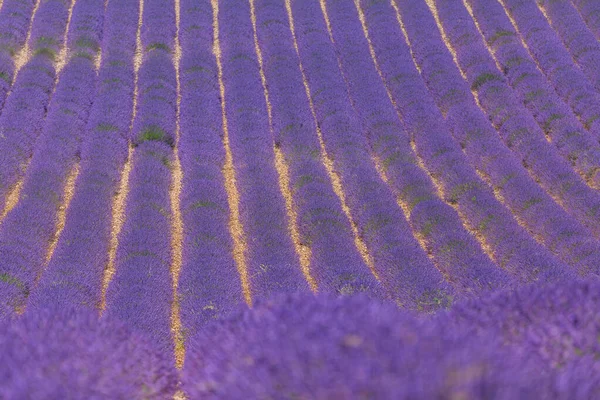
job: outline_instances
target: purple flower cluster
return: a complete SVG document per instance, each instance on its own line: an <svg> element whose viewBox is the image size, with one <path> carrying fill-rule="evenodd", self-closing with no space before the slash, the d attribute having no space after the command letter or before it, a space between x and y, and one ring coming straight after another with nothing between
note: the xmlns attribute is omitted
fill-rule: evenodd
<svg viewBox="0 0 600 400"><path fill-rule="evenodd" d="M115 263L115 274L106 294L107 314L118 318L149 336L160 349L168 351L173 347L170 332L171 304L173 295L170 268L172 256L171 251L171 206L169 192L172 180L173 149L176 125L176 78L172 55L175 30L175 12L173 7L167 9L161 0L146 0L144 4L142 19L143 25L153 28L142 32L143 59L139 70L137 108L130 139L134 146L128 193L125 210L126 218L120 234Z"/></svg>
<svg viewBox="0 0 600 400"><path fill-rule="evenodd" d="M457 292L475 295L482 291L501 288L510 283L507 275L486 256L473 236L463 227L456 211L437 197L434 187L426 172L419 168L410 147L411 138L402 125L371 58L367 42L362 30L355 5L351 2L345 2L327 1L334 39L341 64L357 114L362 122L373 152L383 161L386 174L392 186L405 203L411 208L410 219L413 229L423 235L438 267L455 287ZM436 139L435 144L449 150L452 136ZM423 138L415 130L414 134L417 147L425 145ZM455 153L464 159L463 165L469 164L455 144ZM432 130L427 134L432 136L444 130ZM448 162L456 160L446 152Z"/></svg>
<svg viewBox="0 0 600 400"><path fill-rule="evenodd" d="M35 2L34 0L7 0L3 2L0 12L0 109L13 82L13 78L15 70L15 62L14 58L24 46L30 26Z"/></svg>
<svg viewBox="0 0 600 400"><path fill-rule="evenodd" d="M426 310L447 306L451 301L452 289L424 252L414 237L408 224L390 189L380 178L370 157L369 145L346 90L346 84L338 65L335 50L328 35L325 20L322 16L317 17L321 11L318 2L291 1L291 7L295 24L300 56L311 93L318 125L322 131L324 143L345 191L348 205L359 231L374 262L374 267L388 295L408 308Z"/></svg>
<svg viewBox="0 0 600 400"><path fill-rule="evenodd" d="M455 204L465 218L494 254L496 263L521 282L558 279L568 268L554 258L551 253L537 243L514 221L514 217L494 197L484 183L480 181L469 164L489 175L494 183L503 182L500 188L505 198L508 194L505 188L511 188L510 184L518 181L521 196L545 195L529 178L499 139L487 120L476 106L464 82L453 65L453 61L444 45L434 33L437 28L424 2L400 2L400 10L417 64L421 67L422 78L416 68L391 6L379 3L371 5L361 2L370 36L384 79L408 129L418 142L424 160L432 172L447 189L446 200ZM452 121L452 114L461 117L458 128ZM462 156L458 144L468 158ZM445 122L442 113L450 117ZM447 171L456 171L451 176Z"/></svg>
<svg viewBox="0 0 600 400"><path fill-rule="evenodd" d="M588 133L569 107L555 91L532 58L506 16L503 8L499 3L479 0L469 0L475 18L489 48L500 65L510 84L521 101L527 107L543 130L547 138L552 141L563 157L567 159L579 174L592 186L596 188L600 187L600 147L597 141Z"/></svg>
<svg viewBox="0 0 600 400"><path fill-rule="evenodd" d="M212 11L210 0L181 0L180 34L182 53L180 68L181 97L179 154L183 171L183 190L181 196L181 209L184 228L182 267L178 287L181 320L187 333L193 336L197 330L207 322L226 314L243 299L240 279L233 258L233 245L228 227L229 219L229 207L222 170L225 164L225 152L222 140L223 129L216 58L212 51L213 42Z"/></svg>
<svg viewBox="0 0 600 400"><path fill-rule="evenodd" d="M258 40L262 50L265 72L273 114L272 127L275 138L275 145L279 148L288 167L290 188L298 218L297 223L301 241L311 250L310 271L318 286L318 291L342 294L364 291L368 292L377 285L355 246L349 221L342 211L340 202L333 190L331 181L324 166L314 120L304 86L298 58L293 45L293 39L284 3L279 1L258 0L256 6Z"/></svg>
<svg viewBox="0 0 600 400"><path fill-rule="evenodd" d="M142 336L132 331L120 322L104 318L99 321L96 312L48 307L29 314L17 320L1 323L0 328L0 352L2 359L0 366L0 376L2 380L0 387L0 398L7 399L41 398L48 399L124 399L128 398L161 399L172 398L177 384L177 375L168 358L161 354Z"/></svg>
<svg viewBox="0 0 600 400"><path fill-rule="evenodd" d="M139 5L137 0L109 1L106 10L102 48L102 61L96 81L96 95L82 139L79 172L64 229L46 272L40 281L37 291L33 294L30 307L34 308L49 303L73 306L97 307L100 303L103 274L108 258L113 200L119 188L120 174L127 157L128 137L132 111L133 87L134 81L133 60ZM102 5L102 1L96 1L83 8ZM85 37L93 37L93 31L85 30Z"/></svg>
<svg viewBox="0 0 600 400"><path fill-rule="evenodd" d="M0 315L4 315L23 305L33 287L35 280L42 274L51 240L56 240L56 216L60 207L64 207L64 191L67 178L77 162L77 156L81 134L84 130L95 92L94 87L96 76L92 61L85 58L74 58L64 68L48 108L48 114L39 137L35 141L35 149L23 179L20 200L16 206L7 216L0 229L0 272L2 277ZM102 7L93 8L93 3L82 3L74 9L71 26L77 28L81 23L86 24L89 16L102 20ZM25 224L30 228L26 231L22 231ZM96 2L102 4L101 0Z"/></svg>
<svg viewBox="0 0 600 400"><path fill-rule="evenodd" d="M544 16L533 1L511 0L504 0L506 10L515 22L523 41L537 62L539 67L553 85L556 91L574 111L586 128L592 132L596 140L600 140L600 95L579 67L574 63L573 59L556 33L550 26Z"/></svg>
<svg viewBox="0 0 600 400"><path fill-rule="evenodd" d="M54 63L62 44L67 21L68 5L59 0L50 0L40 5L33 23L29 46L33 56L19 72L12 88L11 94L6 101L0 119L0 203L4 204L9 193L22 177L32 155L35 142L43 127L43 123L50 98L55 86L56 74Z"/></svg>
<svg viewBox="0 0 600 400"><path fill-rule="evenodd" d="M438 6L441 22L457 55L457 62L463 70L472 89L476 91L480 104L506 144L519 158L543 189L557 200L568 215L562 212L557 206L551 216L560 218L547 219L543 227L537 220L537 230L552 234L546 241L547 246L554 249L564 260L581 274L591 272L599 274L598 265L600 261L600 243L590 239L590 231L599 238L600 232L595 216L600 210L600 193L586 185L566 161L557 154L556 148L546 141L540 127L514 94L503 75L499 72L474 25L473 21L462 4L440 2Z"/></svg>
<svg viewBox="0 0 600 400"><path fill-rule="evenodd" d="M273 146L273 138L270 133L266 102L259 72L259 66L255 49L249 3L235 0L220 1L219 12L220 43L222 52L223 80L225 88L225 112L227 117L229 138L240 202L239 206L240 218L247 244L247 267L251 290L256 296L267 296L272 293L299 290L310 290L304 277L288 231L288 220L285 209L284 199L279 189Z"/></svg>
<svg viewBox="0 0 600 400"><path fill-rule="evenodd" d="M190 398L235 398L364 399L451 399L460 398L487 399L527 399L549 392L550 378L537 371L538 364L527 359L526 354L516 349L506 349L491 335L480 338L466 330L448 329L448 319L420 320L409 314L402 313L392 305L369 301L360 295L337 298L292 295L258 302L252 310L239 311L217 324L212 324L190 343L188 356L182 374L183 389Z"/></svg>
<svg viewBox="0 0 600 400"><path fill-rule="evenodd" d="M533 285L521 288L515 292L501 291L480 299L457 303L447 315L452 321L452 329L468 328L478 335L493 331L505 346L519 347L526 351L530 359L535 360L546 368L567 371L570 366L575 366L587 357L593 359L590 372L595 374L596 390L600 389L597 385L600 369L600 344L598 340L600 333L600 318L597 312L600 302L600 281L596 278L585 281L575 280L543 285Z"/></svg>

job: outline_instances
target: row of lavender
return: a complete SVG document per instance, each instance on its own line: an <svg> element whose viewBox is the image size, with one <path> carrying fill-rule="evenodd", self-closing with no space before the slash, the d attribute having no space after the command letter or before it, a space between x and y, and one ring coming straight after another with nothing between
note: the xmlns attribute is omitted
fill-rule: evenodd
<svg viewBox="0 0 600 400"><path fill-rule="evenodd" d="M51 1L42 2L33 19L33 6L5 20L24 27L31 18L30 57L13 80L4 78L6 101L0 116L2 166L0 172L1 198L20 188L19 200L0 225L0 315L23 309L29 298L33 309L49 302L93 306L106 304L106 312L147 333L163 348L171 347L172 253L171 247L173 166L179 153L182 167L183 263L177 291L184 328L192 333L213 317L221 315L244 299L243 275L248 276L250 297L310 289L288 230L297 223L301 245L311 250L310 269L318 291L337 293L369 292L375 296L391 298L404 307L426 311L450 304L453 296L475 296L484 291L573 275L597 274L600 254L596 173L599 163L593 116L581 115L574 98L561 92L562 73L551 86L537 68L549 75L558 61L593 101L594 49L585 52L568 36L573 29L588 29L573 10L546 6L553 27L541 19L537 29L555 29L559 36L552 42L576 59L543 61L544 47L525 32L533 22L520 21L521 15L544 16L537 8L523 11L510 1L503 1L529 46L525 49L500 3L488 9L483 1L469 0L477 25L461 3L434 2L441 24L456 55L457 66L440 35L430 8L421 0L399 0L395 3L347 2L281 2L261 0L250 2L182 0L179 26L171 1L145 0L141 15L140 48L135 48L139 1ZM275 151L280 151L290 174L290 191L298 219L287 216L275 161ZM12 57L26 42L24 34L6 39L6 78L17 68ZM121 180L129 180L123 222L113 216ZM230 190L239 196L239 218L243 232L232 232ZM257 15L256 36L265 62L260 64L253 40L252 11ZM241 235L246 251L236 261L233 235ZM174 61L177 31L181 37L182 55L179 72ZM57 230L58 214L69 206L64 230ZM227 182L224 172L230 156L235 180ZM107 273L111 251L115 251L114 277ZM76 179L72 200L67 205L69 179ZM133 62L136 51L142 56L139 71ZM261 83L261 71L265 74L268 104ZM61 50L68 49L65 67L60 59ZM115 225L122 225L114 250ZM405 40L398 18L403 21L409 44ZM558 23L561 13L574 17ZM332 188L339 179L342 194ZM477 28L493 50L490 54ZM99 71L94 69L102 48ZM2 12L13 6L6 0Z"/></svg>

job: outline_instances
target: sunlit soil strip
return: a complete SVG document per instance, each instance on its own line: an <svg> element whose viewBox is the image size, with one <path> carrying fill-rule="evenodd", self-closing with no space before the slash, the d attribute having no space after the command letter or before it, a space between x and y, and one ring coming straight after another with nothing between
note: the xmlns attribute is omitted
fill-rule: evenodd
<svg viewBox="0 0 600 400"><path fill-rule="evenodd" d="M68 15L66 27L63 40L63 45L60 51L56 64L55 68L57 76L58 77L61 70L63 69L67 62L68 53L67 44L67 39L70 25L72 18L72 13L74 5L77 0L72 0L71 4L68 11Z"/></svg>
<svg viewBox="0 0 600 400"><path fill-rule="evenodd" d="M121 174L120 186L117 193L113 201L112 209L111 228L108 257L108 261L104 271L101 294L100 313L104 312L106 308L106 295L108 287L116 271L115 266L116 255L118 244L118 238L125 219L125 203L129 189L129 178L132 167L133 147L129 145L128 157L123 167Z"/></svg>
<svg viewBox="0 0 600 400"><path fill-rule="evenodd" d="M66 180L65 184L63 197L64 201L59 207L57 211L55 231L50 240L45 260L45 265L48 265L53 255L65 225L67 212L71 201L75 191L75 183L80 171L79 162L76 162L69 173ZM37 278L39 279L43 271L42 269Z"/></svg>
<svg viewBox="0 0 600 400"><path fill-rule="evenodd" d="M474 15L471 5L469 4L467 0L462 0L464 6L468 12L472 19L479 33L482 40L495 63L499 71L503 71L502 67L495 56L493 51L486 40L484 35L477 20Z"/></svg>
<svg viewBox="0 0 600 400"><path fill-rule="evenodd" d="M331 159L327 153L321 130L318 124L311 93L300 57L295 31L294 22L291 7L290 0L285 0L286 7L291 33L292 34L294 47L299 59L299 65L303 80L303 82L313 118L315 122L317 135L321 151L321 159L326 169L332 184L333 189L340 201L343 210L350 223L354 238L355 245L364 261L369 268L371 272L378 281L380 280L379 276L375 268L374 262L372 257L369 253L366 245L360 235L356 224L352 217L349 207L346 202L346 197L343 190L340 178L334 170L333 163Z"/></svg>
<svg viewBox="0 0 600 400"><path fill-rule="evenodd" d="M489 185L493 190L494 195L498 201L502 204L506 206L507 202L501 192L498 188L494 186L489 177L483 172L476 168L476 172L481 179ZM527 232L540 244L544 246L546 244L543 237L539 234L532 231L528 229L525 223L519 215L515 213L511 213L517 224ZM558 256L555 252L554 254Z"/></svg>
<svg viewBox="0 0 600 400"><path fill-rule="evenodd" d="M120 185L112 204L111 227L109 247L108 261L104 271L99 309L101 314L106 310L106 296L108 287L116 271L115 267L116 255L119 241L118 238L125 220L125 209L126 201L129 190L129 179L132 168L134 149L130 142L128 149L128 156L121 173ZM141 28L143 19L144 0L139 0L139 7L138 24L136 34L136 45L133 63L134 65L134 82L133 105L132 115L130 123L130 129L132 129L137 110L139 69L142 62Z"/></svg>
<svg viewBox="0 0 600 400"><path fill-rule="evenodd" d="M409 49L414 64L419 73L421 74L421 69L419 64L416 60L416 58L407 32L398 7L394 0L390 0L390 5L395 9L396 19L400 27L404 37Z"/></svg>
<svg viewBox="0 0 600 400"><path fill-rule="evenodd" d="M415 230L410 220L411 212L412 211L409 205L404 201L392 187L396 201L398 205L401 209L414 236L423 250L434 264L437 268L438 265L434 257L431 249L428 245L428 243L424 236L421 232ZM373 162L380 177L385 183L389 185L389 181L386 173L384 169L381 164L381 160L374 156L373 157ZM439 267L441 273L442 271Z"/></svg>
<svg viewBox="0 0 600 400"><path fill-rule="evenodd" d="M211 4L213 9L213 34L214 38L213 49L216 59L221 101L223 132L223 143L225 150L225 163L223 171L230 212L229 228L234 243L233 256L240 276L241 284L245 300L248 306L252 307L252 300L246 261L246 249L247 245L239 214L239 193L237 189L233 158L230 146L228 126L227 118L225 110L225 89L223 81L223 71L221 59L221 53L219 33L219 24L218 17L219 7L218 0L211 0Z"/></svg>
<svg viewBox="0 0 600 400"><path fill-rule="evenodd" d="M294 205L293 197L290 188L289 170L284 157L279 147L273 146L275 155L275 166L278 174L280 190L285 200L287 214L289 222L288 229L296 250L304 276L312 291L316 293L318 289L317 283L310 271L311 249L302 243L298 229L297 223L298 217ZM254 0L249 0L251 13L256 54L259 62L260 72L261 79L268 112L269 125L273 130L272 119L272 106L269 99L269 95L263 64L262 53L258 41L256 26L256 18Z"/></svg>
<svg viewBox="0 0 600 400"><path fill-rule="evenodd" d="M29 59L30 53L29 47L29 43L31 35L33 23L38 10L40 5L41 0L36 0L29 25L28 31L24 46L14 58L15 66L13 81L14 82L18 73L22 67L26 64Z"/></svg>
<svg viewBox="0 0 600 400"><path fill-rule="evenodd" d="M497 262L497 258L493 251L491 246L488 242L484 235L483 235L478 231L470 226L466 217L460 210L457 204L449 203L447 202L457 213L464 228L475 237L484 252L492 261ZM440 198L444 199L443 188L441 184L435 176L429 174L430 177L437 191ZM424 162L418 154L414 140L411 140L411 146L415 155L416 155L419 166L427 171Z"/></svg>
<svg viewBox="0 0 600 400"><path fill-rule="evenodd" d="M181 48L179 40L180 28L180 0L175 0L176 33L175 40L175 52L173 60L175 69L176 77L177 102L176 107L176 125L172 182L170 189L170 200L172 217L171 238L171 248L172 252L171 271L173 282L173 299L171 311L171 329L174 339L176 368L182 369L185 356L185 348L182 330L182 325L180 315L180 307L177 292L182 263L183 223L180 206L180 197L182 190L182 184L183 174L179 157L178 148L180 133L180 116L181 90L179 70L181 55Z"/></svg>
<svg viewBox="0 0 600 400"><path fill-rule="evenodd" d="M466 75L459 66L458 58L455 50L451 44L441 23L437 9L434 0L425 0L425 1L431 12L434 18L437 25L442 38L447 48L450 52L453 58L455 64L458 68L461 74L466 81L467 79Z"/></svg>
<svg viewBox="0 0 600 400"><path fill-rule="evenodd" d="M356 7L363 31L363 33L368 43L370 55L391 103L394 107L399 119L402 120L397 104L393 97L383 76L371 41L369 35L364 14L358 0L353 0ZM411 209L407 203L402 200L398 193L394 193L398 205L402 210L414 236L421 247L436 266L441 271L443 270L438 267L437 261L435 260L431 249L428 245L424 235L420 232L415 230L410 219ZM380 178L395 192L391 187L385 171L377 157L373 156L373 161ZM421 161L418 166L433 180ZM439 198L443 200L444 197Z"/></svg>
<svg viewBox="0 0 600 400"><path fill-rule="evenodd" d="M19 200L20 194L23 184L23 179L22 177L13 188L7 197L5 205L0 216L0 225L7 215L17 204Z"/></svg>

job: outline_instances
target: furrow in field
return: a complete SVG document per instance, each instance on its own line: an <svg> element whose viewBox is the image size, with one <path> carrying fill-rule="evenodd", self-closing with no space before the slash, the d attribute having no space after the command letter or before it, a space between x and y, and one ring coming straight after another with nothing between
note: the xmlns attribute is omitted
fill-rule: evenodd
<svg viewBox="0 0 600 400"><path fill-rule="evenodd" d="M68 174L66 180L64 187L63 200L56 213L56 225L53 233L49 241L49 244L44 263L46 267L51 260L65 225L68 209L74 193L75 183L79 173L79 160L76 160ZM36 278L38 281L44 271L40 271L40 273Z"/></svg>
<svg viewBox="0 0 600 400"><path fill-rule="evenodd" d="M14 58L14 74L11 81L15 82L17 76L22 67L26 64L31 56L31 48L30 40L32 31L37 13L41 4L41 0L35 0L35 4L32 11L26 38L24 42L22 47L15 53Z"/></svg>
<svg viewBox="0 0 600 400"><path fill-rule="evenodd" d="M254 296L266 297L282 291L308 290L309 286L303 276L288 229L288 224L284 198L279 189L272 136L269 129L268 114L260 76L260 68L255 51L249 3L235 4L229 0L221 2L220 13L220 25L223 74L223 82L226 89L226 108L232 157L240 199L239 207L241 223L247 236L247 265L250 285Z"/></svg>
<svg viewBox="0 0 600 400"><path fill-rule="evenodd" d="M453 291L445 281L411 233L410 228L389 187L383 182L370 158L369 146L359 119L354 111L328 30L325 18L314 18L321 10L319 5L295 1L290 4L295 26L295 32L303 70L309 86L317 123L321 128L323 143L332 160L333 166L344 187L348 206L352 212L352 216L373 260L373 264L387 295L405 307L423 310L430 310L448 304Z"/></svg>
<svg viewBox="0 0 600 400"><path fill-rule="evenodd" d="M373 258L369 252L363 238L360 233L347 202L347 196L344 189L338 172L334 167L333 161L326 148L323 137L323 133L317 119L313 97L308 82L300 54L292 10L290 1L286 0L286 11L288 16L289 26L293 39L294 48L299 60L299 67L302 77L302 81L309 104L314 123L319 145L320 158L326 170L333 189L341 204L342 209L351 228L354 244L364 263L369 269L374 278L379 282L380 278L378 273L375 268ZM365 277L358 279L352 277L359 284L358 288L367 287L372 284L364 285L361 281L369 279ZM348 289L353 293L356 289L349 285Z"/></svg>
<svg viewBox="0 0 600 400"><path fill-rule="evenodd" d="M15 58L28 40L30 34L34 12L35 4L34 0L23 1L21 0L7 0L0 10L0 111L3 107L7 96L15 80L16 72Z"/></svg>
<svg viewBox="0 0 600 400"><path fill-rule="evenodd" d="M180 76L181 46L179 38L180 36L180 17L181 7L180 0L174 0L176 29L174 43L173 65L175 69L176 91L175 141L173 151L172 180L170 188L170 198L172 218L171 235L171 248L172 253L171 270L173 285L173 298L171 308L171 329L174 340L175 357L176 367L181 370L185 357L185 350L180 313L180 308L178 292L178 287L182 265L183 232L184 228L181 212L181 198L183 175L179 154L179 147L181 131L180 117L181 115L181 87Z"/></svg>
<svg viewBox="0 0 600 400"><path fill-rule="evenodd" d="M182 53L179 68L181 93L180 114L180 138L178 147L183 174L180 204L183 226L182 262L178 288L178 296L183 335L185 339L195 336L205 324L216 318L225 316L235 307L244 302L244 295L240 278L233 256L234 243L230 230L230 211L223 168L225 164L226 156L222 138L223 132L223 119L220 96L217 62L213 49L213 9L209 0L181 0L180 35Z"/></svg>
<svg viewBox="0 0 600 400"><path fill-rule="evenodd" d="M310 247L302 244L298 229L298 218L290 188L289 169L280 149L273 143L273 149L275 156L275 167L277 172L280 191L285 201L286 210L288 221L288 229L294 245L304 277L313 292L317 292L317 284L310 272L310 266L311 252ZM255 4L254 0L249 0L255 49L259 66L259 70L265 99L267 107L268 123L273 136L273 126L272 105L269 96L269 92L264 71L263 56L258 41L256 22L256 17Z"/></svg>
<svg viewBox="0 0 600 400"><path fill-rule="evenodd" d="M141 42L142 46L142 60L138 73L138 89L137 110L129 138L134 147L129 184L129 191L125 209L126 218L120 235L115 262L115 273L106 295L106 315L119 318L132 327L144 333L175 362L175 351L172 322L173 283L170 269L173 258L172 239L172 229L173 219L170 189L173 185L172 172L175 159L174 148L176 140L177 89L176 74L173 60L176 32L175 7L168 7L170 2L163 0L145 0L142 16Z"/></svg>
<svg viewBox="0 0 600 400"><path fill-rule="evenodd" d="M216 59L218 76L221 107L223 136L222 135L223 144L225 151L225 162L223 166L223 172L225 180L225 184L230 212L229 223L229 227L230 233L233 239L233 255L239 275L245 301L251 308L252 302L252 296L249 279L249 275L247 259L247 243L246 234L242 225L240 217L240 195L237 184L231 148L229 127L226 109L225 88L223 80L223 71L219 21L219 0L211 0L211 4L213 11L213 50Z"/></svg>
<svg viewBox="0 0 600 400"><path fill-rule="evenodd" d="M82 41L76 36L74 43L80 43L72 54L82 53L80 58L92 61L96 50L102 47L104 55L101 67L97 72L95 99L82 137L78 177L61 239L32 299L30 307L52 303L67 306L104 308L104 283L113 271L119 231L124 219L123 206L127 190L126 180L130 170L127 139L131 120L134 73L133 66L136 26L139 8L138 0L109 2L103 22L99 21L103 32L102 39L89 32L98 32L98 28L82 25L81 35L87 39ZM101 1L85 3L96 7L96 11L101 17L104 13ZM94 18L88 18L87 22L94 23ZM108 274L104 271L108 265Z"/></svg>
<svg viewBox="0 0 600 400"><path fill-rule="evenodd" d="M284 4L278 1L261 0L256 2L257 38L264 60L263 67L273 112L271 126L275 143L276 161L286 168L285 177L290 181L284 185L289 188L289 202L294 211L297 224L298 241L305 250L306 264L310 266L310 275L319 291L340 294L352 293L369 286L364 283L374 280L354 243L350 222L344 213L340 199L334 190L333 183L326 168L309 102L306 93L298 55L295 49L290 23Z"/></svg>
<svg viewBox="0 0 600 400"><path fill-rule="evenodd" d="M128 198L130 187L130 177L133 164L135 150L126 133L128 151L126 159L120 172L118 191L114 195L111 208L111 217L110 244L108 250L108 259L103 273L101 297L99 307L101 315L106 309L106 298L108 289L116 271L116 258L122 227L127 217L125 211L126 202ZM142 62L143 52L141 37L141 31L143 23L144 5L144 0L139 0L139 6L135 37L135 46L133 54L133 66L132 103L128 131L132 130L138 109L139 85L139 70ZM113 125L116 131L118 131L117 125Z"/></svg>

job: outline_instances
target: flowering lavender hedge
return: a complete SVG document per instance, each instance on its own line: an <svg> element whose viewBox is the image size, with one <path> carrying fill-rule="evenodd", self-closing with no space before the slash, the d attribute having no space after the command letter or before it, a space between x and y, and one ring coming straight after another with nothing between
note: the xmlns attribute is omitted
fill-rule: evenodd
<svg viewBox="0 0 600 400"><path fill-rule="evenodd" d="M54 88L56 78L54 64L55 59L61 47L67 20L67 4L58 0L52 0L44 3L40 6L33 24L30 42L30 46L33 56L20 71L12 88L12 92L7 100L0 116L0 131L4 133L0 138L0 201L5 202L8 194L22 177L33 151L34 142L42 129L47 107Z"/></svg>
<svg viewBox="0 0 600 400"><path fill-rule="evenodd" d="M480 246L461 224L458 214L447 204L437 197L434 187L426 172L419 167L410 148L411 138L403 126L388 96L369 53L368 44L364 36L355 5L350 2L345 3L332 1L327 3L335 42L342 68L358 115L362 122L373 152L384 162L385 171L390 180L391 185L406 204L411 208L410 221L415 231L423 234L437 266L448 280L454 284L458 292L475 295L482 291L501 288L509 283L508 276L484 254ZM424 143L420 138L416 141L419 148ZM433 135L433 129L428 135Z"/></svg>
<svg viewBox="0 0 600 400"><path fill-rule="evenodd" d="M125 209L126 218L120 234L115 263L115 274L106 294L107 314L118 318L148 335L161 350L172 352L173 345L170 326L172 294L172 281L170 271L171 255L171 207L169 189L172 183L171 169L174 159L173 151L176 123L176 78L172 55L175 26L174 9L165 8L164 2L156 0L144 2L143 23L157 29L156 33L147 33L143 38L151 38L152 42L142 41L144 51L142 64L139 71L137 109L129 140L135 147L133 154L128 196Z"/></svg>
<svg viewBox="0 0 600 400"><path fill-rule="evenodd" d="M331 181L323 164L320 146L316 132L316 128L304 87L298 57L295 51L285 6L281 1L260 0L256 2L257 26L257 37L262 50L266 78L273 115L272 127L275 138L275 144L281 151L289 172L289 184L297 215L297 222L301 242L311 250L310 273L315 278L319 292L346 293L366 290L377 285L355 246L349 221L342 211L340 202L333 190Z"/></svg>
<svg viewBox="0 0 600 400"><path fill-rule="evenodd" d="M190 352L182 373L183 388L190 398L342 398L449 399L464 396L477 399L556 398L542 396L552 394L553 378L538 371L538 366L517 349L504 349L493 335L478 337L457 329L447 329L448 320L419 320L408 314L400 312L391 305L368 301L364 297L352 296L339 298L292 295L258 302L252 310L242 310L217 324L212 324L190 343Z"/></svg>
<svg viewBox="0 0 600 400"><path fill-rule="evenodd" d="M593 133L596 140L600 140L600 113L596 110L600 109L600 96L583 72L579 69L555 32L550 26L534 2L528 2L505 0L506 10L516 23L518 29L522 39L537 62L539 67L553 84L556 91L571 107L587 128Z"/></svg>
<svg viewBox="0 0 600 400"><path fill-rule="evenodd" d="M135 48L135 36L139 5L137 0L110 1L107 6L102 45L102 61L96 82L96 95L82 139L79 166L79 177L76 182L62 236L49 263L46 273L42 276L37 291L33 293L30 308L52 303L59 305L96 307L100 304L103 272L108 260L113 200L119 187L120 173L127 158L127 146L132 110L133 88L133 56Z"/></svg>
<svg viewBox="0 0 600 400"><path fill-rule="evenodd" d="M530 285L513 292L502 291L481 299L456 304L447 316L452 320L452 329L469 328L476 334L485 334L493 331L505 345L522 348L534 360L547 368L560 370L577 363L584 357L593 358L595 362L590 366L596 375L600 370L600 345L597 338L600 333L600 320L597 312L600 301L600 282L597 278L584 281L577 280L541 285ZM597 374L594 381L598 381Z"/></svg>
<svg viewBox="0 0 600 400"><path fill-rule="evenodd" d="M481 32L512 87L519 98L527 107L543 130L546 136L558 149L563 157L567 159L588 184L597 189L600 185L600 148L597 141L588 133L569 107L558 95L539 69L508 20L500 3L477 0L471 0L470 5Z"/></svg>
<svg viewBox="0 0 600 400"><path fill-rule="evenodd" d="M14 58L24 46L30 26L35 2L34 0L5 0L0 11L0 110L4 102L7 94L12 84L15 71L15 62Z"/></svg>
<svg viewBox="0 0 600 400"><path fill-rule="evenodd" d="M210 0L181 0L181 36L182 56L180 68L181 90L180 134L179 151L183 173L183 190L181 196L181 207L184 230L182 266L178 289L182 323L188 335L192 336L207 322L228 313L234 306L243 301L240 279L233 258L233 243L228 229L229 217L229 208L222 169L225 163L225 153L222 141L222 120L216 59L212 51L213 40L212 11Z"/></svg>
<svg viewBox="0 0 600 400"><path fill-rule="evenodd" d="M452 72L459 73L447 67L452 61L443 44L430 34L436 29L425 4L400 3L400 9L416 60L422 71L424 82L416 69L408 47L405 42L391 6L380 4L369 6L363 2L363 7L372 42L385 80L407 126L415 135L415 140L425 141L429 132L437 132L446 145L437 155L435 150L429 150L430 167L437 167L436 175L441 181L447 180L445 170L454 166L445 167L438 159L446 152L453 151L455 159L461 157L454 149L457 142L465 152L469 160L463 158L462 165L466 166L470 163L489 174L494 182L503 182L500 188L512 189L511 184L517 182L519 197L519 210L523 199L544 195L527 176L502 143L474 103L467 88L460 87L463 78L453 79ZM455 202L473 228L485 241L495 256L497 264L522 281L557 279L566 272L567 267L554 258L551 253L535 242L526 231L517 225L511 215L491 196L468 168L464 168L467 179L478 183L479 187L459 186L453 191L452 181L446 184L449 188L448 200ZM435 102L440 106L440 110L450 116L454 112L461 117L458 129L450 122L447 126ZM480 192L474 195L467 193L475 188ZM450 134L454 136L455 144L449 141ZM504 197L511 193L503 190Z"/></svg>
<svg viewBox="0 0 600 400"><path fill-rule="evenodd" d="M324 18L318 17L320 10L318 3L293 1L291 5L300 55L312 95L318 124L322 130L324 142L346 194L348 204L359 231L373 259L375 269L388 294L406 307L428 310L449 304L452 290L418 244L390 190L380 178L370 158L368 144L346 91L344 80L336 61L336 54L328 36Z"/></svg>
<svg viewBox="0 0 600 400"><path fill-rule="evenodd" d="M508 147L515 152L536 180L571 216L570 227L566 223L554 225L556 234L552 245L564 243L563 237L568 237L571 242L568 251L578 251L571 264L579 270L598 272L597 267L600 254L600 245L589 240L589 231L599 238L600 231L594 217L600 209L600 194L585 184L564 159L560 158L554 147L545 140L542 130L514 94L492 61L480 38L466 9L461 6L446 4L439 4L440 17L450 40L457 53L457 61L465 73L472 89L476 91L480 103ZM573 218L590 231L574 225Z"/></svg>
<svg viewBox="0 0 600 400"><path fill-rule="evenodd" d="M247 243L247 268L252 292L259 297L282 291L308 290L308 285L301 272L299 261L288 233L288 219L286 215L284 200L277 183L278 179L273 150L273 139L270 133L266 105L259 73L259 66L253 40L249 2L221 1L219 16L226 112L229 126L230 144L240 201L239 207L240 217Z"/></svg>
<svg viewBox="0 0 600 400"><path fill-rule="evenodd" d="M0 387L0 397L7 399L40 398L69 399L116 399L133 398L156 399L172 398L177 384L177 374L165 355L157 351L144 336L134 332L119 321L105 318L99 321L96 312L47 307L16 320L0 324L0 353L2 357L0 368L3 383Z"/></svg>

